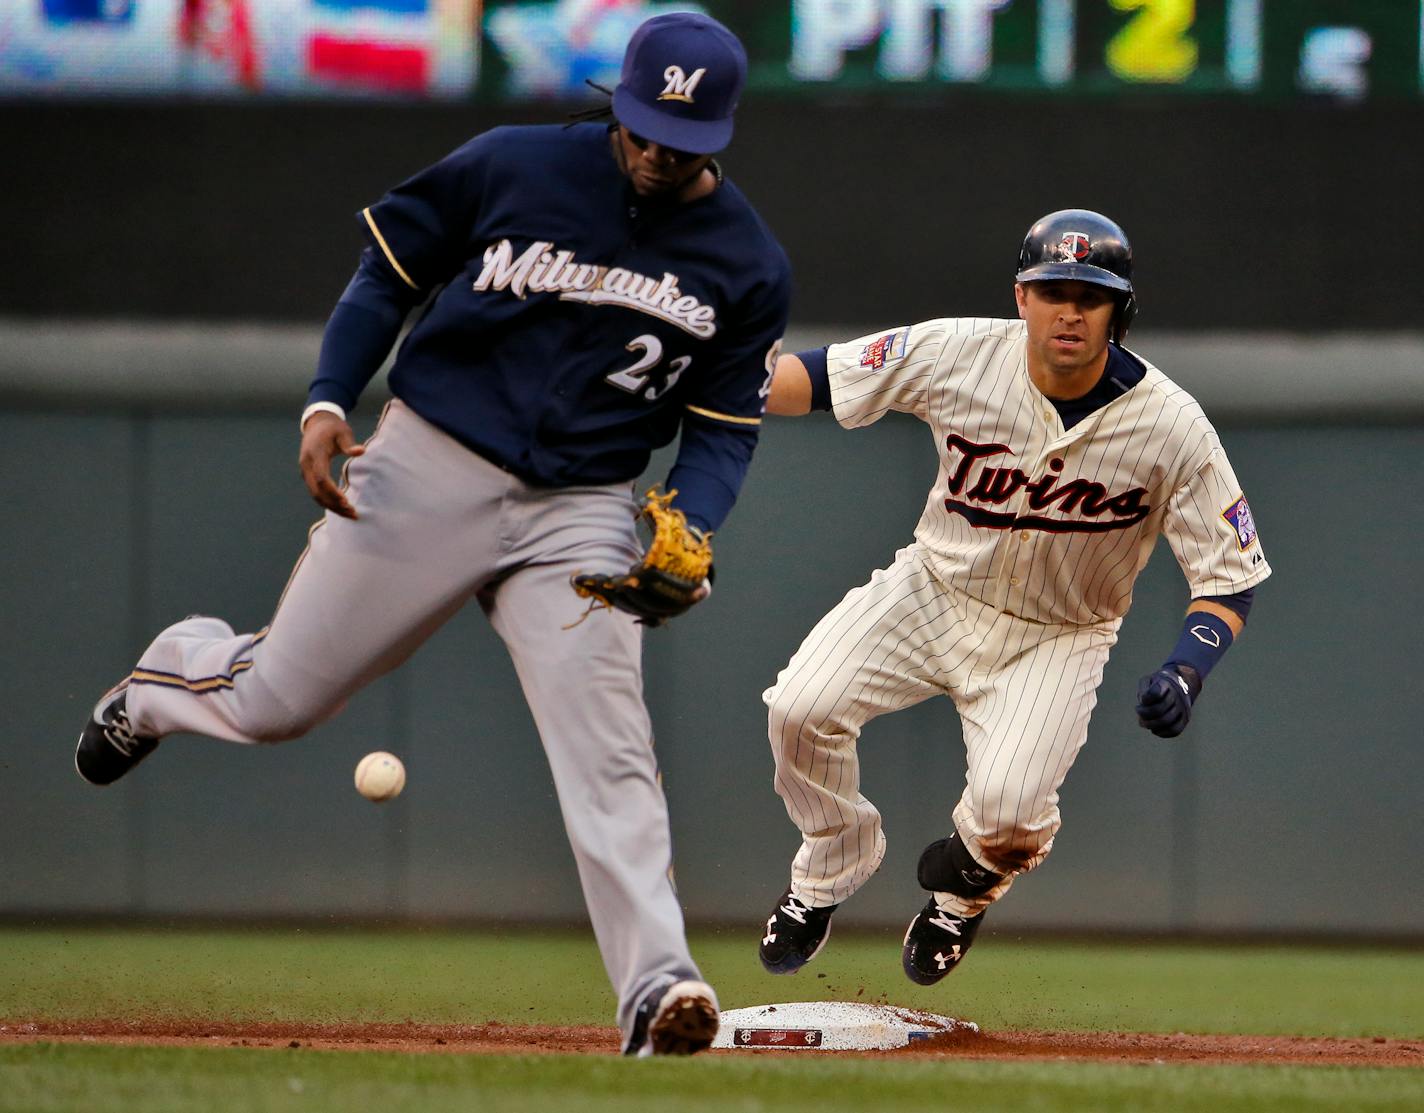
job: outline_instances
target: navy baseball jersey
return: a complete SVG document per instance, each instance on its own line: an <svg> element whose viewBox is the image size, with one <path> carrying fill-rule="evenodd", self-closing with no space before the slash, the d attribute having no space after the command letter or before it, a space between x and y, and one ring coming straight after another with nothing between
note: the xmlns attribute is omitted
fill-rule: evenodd
<svg viewBox="0 0 1424 1113"><path fill-rule="evenodd" d="M789 262L751 207L710 158L729 142L747 61L737 36L703 14L671 11L642 22L630 40L611 105L584 114L618 121L569 127L504 127L479 135L358 214L367 239L359 267L329 316L301 424L303 481L326 515L313 529L267 628L242 634L217 617L193 615L159 633L128 677L100 698L75 750L75 769L93 784L111 784L173 733L190 732L247 744L295 739L338 713L358 690L399 665L472 600L505 644L544 748L628 1055L690 1054L710 1045L719 1021L717 997L693 961L671 876L672 840L643 686L643 624L615 606L596 616L576 584L624 576L642 560L634 485L656 447L679 441L667 482L690 525L713 532L730 512L754 450L789 304ZM345 418L419 306L389 377L395 397L360 446ZM346 456L339 489L329 473L335 456ZM493 743L476 728L464 744Z"/></svg>
<svg viewBox="0 0 1424 1113"><path fill-rule="evenodd" d="M497 127L401 184L359 215L367 237L415 298L436 290L396 355L390 389L416 412L482 455L534 484L556 486L622 481L642 473L652 451L673 441L684 418L728 427L753 436L761 421L770 373L789 312L790 268L785 254L741 192L726 180L707 196L686 203L652 200L634 194L612 154L605 125ZM363 384L317 380L309 397L350 407Z"/></svg>

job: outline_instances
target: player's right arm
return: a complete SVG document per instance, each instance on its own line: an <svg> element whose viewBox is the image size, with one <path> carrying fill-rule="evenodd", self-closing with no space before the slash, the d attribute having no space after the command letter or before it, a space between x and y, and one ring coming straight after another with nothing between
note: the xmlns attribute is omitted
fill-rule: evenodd
<svg viewBox="0 0 1424 1113"><path fill-rule="evenodd" d="M843 426L856 427L873 423L891 409L922 416L930 375L944 350L947 337L954 335L954 321L935 320L781 357L777 363L768 400L768 412L792 417L816 410L831 411Z"/></svg>
<svg viewBox="0 0 1424 1113"><path fill-rule="evenodd" d="M358 219L368 242L359 266L328 320L301 424L300 471L310 494L319 505L341 516L356 519L356 511L330 474L336 456L361 454L346 416L391 350L410 311L462 267L472 214L477 210L495 143L494 133L484 133L388 192L379 202L361 210Z"/></svg>
<svg viewBox="0 0 1424 1113"><path fill-rule="evenodd" d="M323 335L316 374L309 388L308 403L302 416L299 467L308 492L318 504L340 516L355 519L357 513L331 475L332 462L337 456L362 454L346 416L391 349L407 315L419 297L409 293L387 262L370 247L363 252L361 264L330 316Z"/></svg>
<svg viewBox="0 0 1424 1113"><path fill-rule="evenodd" d="M806 364L798 354L780 355L776 363L767 404L767 412L784 416L800 416L810 412L812 400L812 383Z"/></svg>

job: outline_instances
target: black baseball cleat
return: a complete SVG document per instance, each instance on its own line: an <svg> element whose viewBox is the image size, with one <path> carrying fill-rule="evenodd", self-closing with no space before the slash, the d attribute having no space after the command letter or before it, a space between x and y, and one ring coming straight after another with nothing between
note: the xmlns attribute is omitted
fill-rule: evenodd
<svg viewBox="0 0 1424 1113"><path fill-rule="evenodd" d="M89 783L102 786L110 784L126 774L158 746L160 739L134 734L126 710L126 695L129 682L127 678L102 696L78 741L75 754L75 769Z"/></svg>
<svg viewBox="0 0 1424 1113"><path fill-rule="evenodd" d="M778 901L769 918L759 948L760 961L767 971L774 974L794 974L821 951L829 937L831 916L839 904L818 908L808 907L794 896L789 887Z"/></svg>
<svg viewBox="0 0 1424 1113"><path fill-rule="evenodd" d="M970 948L984 917L983 913L968 919L939 909L932 895L926 906L912 920L905 935L902 952L902 965L905 973L912 982L926 986L936 984L955 968Z"/></svg>
<svg viewBox="0 0 1424 1113"><path fill-rule="evenodd" d="M682 980L653 989L638 1006L631 1035L624 1049L624 1055L639 1057L694 1054L708 1048L716 1035L720 1020L718 1003L712 987L700 981Z"/></svg>

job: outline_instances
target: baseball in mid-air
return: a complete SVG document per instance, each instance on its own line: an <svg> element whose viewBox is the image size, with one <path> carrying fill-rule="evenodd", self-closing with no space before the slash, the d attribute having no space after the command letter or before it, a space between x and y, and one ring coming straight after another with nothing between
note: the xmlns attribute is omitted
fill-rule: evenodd
<svg viewBox="0 0 1424 1113"><path fill-rule="evenodd" d="M382 802L398 796L405 785L406 775L404 765L398 757L386 751L377 751L368 754L360 760L355 771L355 786L362 796L374 802Z"/></svg>

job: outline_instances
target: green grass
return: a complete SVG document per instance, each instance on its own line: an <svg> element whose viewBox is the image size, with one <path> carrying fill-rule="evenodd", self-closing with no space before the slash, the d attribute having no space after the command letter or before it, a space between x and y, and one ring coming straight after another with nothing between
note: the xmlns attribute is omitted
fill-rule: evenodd
<svg viewBox="0 0 1424 1113"><path fill-rule="evenodd" d="M612 1024L613 999L588 933L325 930L141 930L74 927L48 930L0 929L0 1019L157 1015L327 1021L362 1019L458 1023ZM913 987L900 973L898 937L839 934L816 963L792 978L774 978L760 971L748 932L695 935L694 952L727 1008L789 1000L886 1001L974 1020L988 1027L1424 1038L1424 951L1244 946L1216 944L1018 942L988 934L962 969L936 988Z"/></svg>
<svg viewBox="0 0 1424 1113"><path fill-rule="evenodd" d="M762 1060L709 1057L683 1061L630 1061L609 1057L399 1055L390 1053L131 1048L41 1044L0 1049L0 1110L30 1113L192 1113L197 1110L245 1113L381 1111L539 1113L550 1110L701 1113L748 1111L863 1113L876 1109L953 1109L960 1113L1031 1113L1039 1111L1255 1113L1333 1110L1417 1112L1424 1097L1424 1072L1409 1070L1352 1070L1340 1068L1116 1066L831 1059Z"/></svg>
<svg viewBox="0 0 1424 1113"><path fill-rule="evenodd" d="M113 1047L94 1044L0 1044L0 1112L187 1113L302 1110L306 1113L577 1110L661 1111L764 1110L863 1113L882 1108L1132 1111L1424 1110L1424 1069L975 1062L949 1059L724 1056L635 1063L609 1056L484 1056L274 1049ZM327 1021L392 1020L612 1025L613 1000L588 933L281 928L269 929L0 928L0 1020L162 1017ZM755 964L753 932L696 935L693 950L727 1007L806 999L887 1001L975 1020L987 1028L1100 1029L1420 1038L1424 1031L1424 952L1406 949L1234 946L1215 944L1024 942L988 934L965 967L940 986L923 990L904 981L893 934L839 934L817 963L794 978L771 978Z"/></svg>

